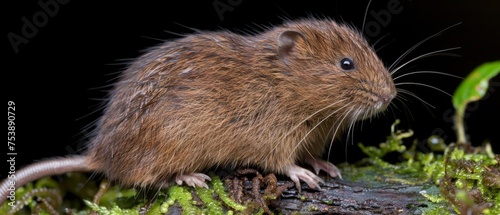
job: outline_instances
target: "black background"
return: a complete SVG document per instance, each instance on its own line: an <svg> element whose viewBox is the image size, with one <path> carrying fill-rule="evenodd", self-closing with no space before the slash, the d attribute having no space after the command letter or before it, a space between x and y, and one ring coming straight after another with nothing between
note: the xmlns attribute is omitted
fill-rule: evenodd
<svg viewBox="0 0 500 215"><path fill-rule="evenodd" d="M288 1L273 2L242 0L217 0L230 7L221 20L211 0L199 3L188 1L184 3L130 2L119 1L109 2L70 1L64 5L60 4L56 13L40 26L36 35L28 39L29 43L19 45L19 51L15 53L7 36L11 32L22 36L23 16L30 20L42 10L37 1L7 1L2 7L5 22L2 28L2 70L4 77L6 99L16 103L16 168L39 159L76 153L87 142L83 137L89 130L84 128L100 115L99 106L105 97L113 78L123 69L122 60L138 57L141 50L159 43L157 39L170 39L178 36L167 32L188 33L193 32L184 26L205 30L227 29L236 31L255 29L256 25L276 25L281 23L282 17L293 18L312 16L324 16L349 23L361 28L367 1L302 1L297 3ZM428 41L409 55L404 61L425 53L458 46L462 49L448 52L462 57L438 56L415 61L399 74L422 70L435 70L463 77L476 66L483 62L500 59L500 17L498 13L500 2L495 0L469 1L421 1L391 0L401 4L402 12L391 16L386 26L381 26L381 31L372 41L387 35L376 47L386 46L378 52L387 66L413 45L437 32L457 23L461 24ZM450 97L433 89L420 86L401 85L435 107L431 108L412 98L405 102L407 110L399 100L384 116L366 122L354 130L354 139L345 139L335 143L331 157L334 162L353 162L360 158L359 148L350 144L361 141L369 145L374 145L384 140L393 121L399 117L402 121L398 128L415 130L415 134L407 143L416 138L421 140L437 132L449 142L454 141L455 137L450 118L453 110ZM497 77L488 98L470 106L471 115L466 118L468 133L474 145L478 145L487 139L491 140L498 154L500 142L500 83ZM450 77L428 74L409 76L396 81L423 83L439 88L451 94L461 80ZM387 9L389 0L374 1L368 10L377 13ZM366 23L377 21L369 13ZM8 169L4 167L0 174L3 179ZM7 147L5 143L0 151L6 152ZM2 158L7 158L4 152Z"/></svg>

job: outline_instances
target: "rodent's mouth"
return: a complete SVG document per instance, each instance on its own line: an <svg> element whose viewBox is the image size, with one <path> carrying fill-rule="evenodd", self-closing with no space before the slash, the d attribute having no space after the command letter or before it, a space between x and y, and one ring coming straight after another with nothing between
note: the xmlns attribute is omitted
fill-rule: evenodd
<svg viewBox="0 0 500 215"><path fill-rule="evenodd" d="M376 113L382 112L386 110L390 103L390 102L383 103L379 102L377 102L375 109L376 109Z"/></svg>
<svg viewBox="0 0 500 215"><path fill-rule="evenodd" d="M395 96L396 95L391 94L379 95L381 94L376 94L378 100L375 104L374 108L376 112L377 113L381 112L387 109L387 108L392 100Z"/></svg>
<svg viewBox="0 0 500 215"><path fill-rule="evenodd" d="M373 92L369 92L371 95L375 97L375 99L374 103L372 103L363 108L361 108L359 112L354 116L357 120L363 120L371 117L377 114L386 110L390 104L395 95L391 94L387 94L383 95L374 93Z"/></svg>
<svg viewBox="0 0 500 215"><path fill-rule="evenodd" d="M383 104L379 102L377 102L375 106L376 107L361 108L360 111L356 112L353 117L356 119L354 120L363 120L368 119L372 117L377 115L377 114L382 112L386 110L389 104L390 103Z"/></svg>

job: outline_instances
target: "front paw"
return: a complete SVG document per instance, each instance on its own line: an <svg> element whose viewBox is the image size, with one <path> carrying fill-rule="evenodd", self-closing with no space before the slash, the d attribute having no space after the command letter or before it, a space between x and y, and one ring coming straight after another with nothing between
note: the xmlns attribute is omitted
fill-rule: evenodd
<svg viewBox="0 0 500 215"><path fill-rule="evenodd" d="M333 164L327 161L321 160L322 159L317 159L310 157L306 159L305 158L305 162L313 167L313 168L317 175L318 173L319 175L319 171L322 170L329 174L332 178L339 177L341 180L342 178L341 173L339 169Z"/></svg>
<svg viewBox="0 0 500 215"><path fill-rule="evenodd" d="M307 183L307 184L310 188L317 189L321 190L319 183L324 184L325 182L319 177L317 175L306 169L298 166L296 165L291 165L285 169L286 173L291 179L295 184L298 191L301 192L301 188L300 181L301 180Z"/></svg>

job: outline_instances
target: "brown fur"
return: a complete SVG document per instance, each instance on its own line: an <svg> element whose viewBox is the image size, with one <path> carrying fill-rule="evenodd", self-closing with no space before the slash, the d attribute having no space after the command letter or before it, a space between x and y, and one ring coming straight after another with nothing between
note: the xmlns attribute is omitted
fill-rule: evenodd
<svg viewBox="0 0 500 215"><path fill-rule="evenodd" d="M97 126L96 133L88 152L88 158L92 168L105 173L108 178L118 181L125 185L150 186L161 186L177 175L201 172L212 167L256 166L270 172L284 173L284 166L300 162L309 154L315 157L321 156L330 139L355 120L368 117L384 108L395 95L395 87L389 74L370 46L355 30L328 20L307 19L278 26L257 35L240 35L225 31L217 32L201 32L159 45L134 61L115 85L104 113ZM283 31L295 31L301 34L291 52L282 59L278 56L278 38ZM353 58L356 66L355 71L342 71L338 62L345 57Z"/></svg>

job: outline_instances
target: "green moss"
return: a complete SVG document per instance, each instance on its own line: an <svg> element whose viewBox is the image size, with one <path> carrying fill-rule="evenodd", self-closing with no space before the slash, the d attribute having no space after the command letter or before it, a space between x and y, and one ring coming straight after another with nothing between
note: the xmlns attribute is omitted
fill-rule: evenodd
<svg viewBox="0 0 500 215"><path fill-rule="evenodd" d="M167 212L168 210L168 209L164 212L162 211L164 203L165 202L155 201L151 206L151 207L147 213L147 215L152 215L163 214Z"/></svg>
<svg viewBox="0 0 500 215"><path fill-rule="evenodd" d="M443 206L438 206L429 209L422 213L424 215L450 215L452 214L447 207Z"/></svg>
<svg viewBox="0 0 500 215"><path fill-rule="evenodd" d="M111 208L100 206L87 200L84 200L85 204L91 208L93 210L97 212L101 215L139 215L139 211L138 208L128 209L123 209L116 205L111 206Z"/></svg>
<svg viewBox="0 0 500 215"><path fill-rule="evenodd" d="M87 214L94 210L102 214L137 214L141 206L145 206L145 201L139 197L135 189L124 189L119 186L111 186L102 196L98 205L90 201L97 191L98 186L89 182L87 177L81 177L81 174L70 174L60 183L49 177L38 180L36 183L30 183L16 190L16 200L20 200L28 193L35 191L44 187L54 188L58 195L65 196L66 193L72 193L77 196L87 196L81 200L83 204L79 204L67 203L73 201L65 199L64 207L70 207L76 210L75 214ZM147 214L152 214L167 213L170 207L174 205L181 207L183 214L234 214L234 210L242 212L247 210L247 206L239 204L232 200L226 191L222 182L219 177L212 175L212 188L208 189L204 188L193 188L186 186L182 186L174 185L164 192L161 191L156 194L156 199L151 204ZM23 201L24 209L15 214L29 214L34 211L37 204L33 199L34 196L29 196ZM12 208L6 203L0 207L0 214L7 214ZM71 190L78 186L74 184L91 184L91 189L83 188ZM42 197L48 195L38 191L37 195ZM196 195L201 201L193 201L193 195ZM85 193L91 193L90 197ZM42 210L41 214L46 213ZM82 193L73 193L79 191Z"/></svg>
<svg viewBox="0 0 500 215"><path fill-rule="evenodd" d="M301 195L300 198L301 201L306 201L307 199L307 197L303 195Z"/></svg>
<svg viewBox="0 0 500 215"><path fill-rule="evenodd" d="M432 136L426 141L431 152L420 152L416 150L417 140L407 151L403 140L409 138L414 133L410 131L406 132L395 130L395 126L399 123L398 119L391 128L391 135L387 136L387 141L376 147L357 144L368 157L367 161L373 165L359 168L352 168L364 172L357 177L367 178L367 169L381 175L380 180L393 181L409 184L423 184L431 182L439 189L440 193L432 194L420 193L428 199L430 207L425 214L442 214L442 210L452 207L457 213L463 206L479 210L485 214L499 214L500 190L495 182L500 180L500 175L492 170L500 167L494 154L491 150L491 146L487 144L482 147L476 147L450 144L448 147L440 137ZM400 153L401 163L392 164L384 160L384 156L391 152ZM486 207L483 203L490 203L492 207ZM476 194L478 189L481 194Z"/></svg>
<svg viewBox="0 0 500 215"><path fill-rule="evenodd" d="M127 207L125 208L131 207L134 205L134 201L133 201L136 195L136 193L135 189L125 189L121 188L118 186L112 186L104 193L100 200L99 205L107 207L112 206L116 204L120 205L122 207Z"/></svg>
<svg viewBox="0 0 500 215"><path fill-rule="evenodd" d="M333 203L333 201L331 200L322 200L322 202L328 205L332 205Z"/></svg>
<svg viewBox="0 0 500 215"><path fill-rule="evenodd" d="M367 155L371 158L380 158L384 157L387 153L396 151L398 152L402 152L406 151L406 147L405 146L401 144L403 139L409 137L410 137L414 134L411 131L407 132L395 131L395 126L401 122L397 119L396 121L391 127L391 135L387 137L387 141L383 143L379 144L379 146L378 147L370 146L367 147L360 143L358 145L366 155Z"/></svg>
<svg viewBox="0 0 500 215"><path fill-rule="evenodd" d="M308 210L311 212L314 212L319 210L317 206L310 206Z"/></svg>
<svg viewBox="0 0 500 215"><path fill-rule="evenodd" d="M225 192L223 184L219 177L215 176L212 176L212 183L214 191L218 194L219 198L227 205L232 208L238 211L243 211L247 209L247 207L243 205L237 203L230 198L229 195Z"/></svg>
<svg viewBox="0 0 500 215"><path fill-rule="evenodd" d="M169 199L167 199L167 202L178 202L181 207L183 211L183 214L200 214L201 210L192 204L192 195L188 188L181 186L173 186L169 188L168 193Z"/></svg>
<svg viewBox="0 0 500 215"><path fill-rule="evenodd" d="M63 197L67 192L80 197L87 196L84 194L91 193L95 193L97 189L92 189L94 183L88 181L88 177L83 177L82 174L68 174L62 182L59 182L50 177L42 178L34 182L29 183L22 187L17 188L15 196L16 197L15 201L16 207L10 207L14 205L9 205L10 200L7 200L0 208L0 214L8 214L12 212L16 214L31 214L35 209L39 203L36 202L34 197L41 197L46 199L50 199L51 205L54 206L59 207ZM65 200L63 205L68 206L75 206L75 200ZM40 207L39 209L41 214L43 214L47 212L45 207ZM85 182L80 180L84 178ZM79 183L79 186L75 185ZM89 192L89 187L91 191Z"/></svg>
<svg viewBox="0 0 500 215"><path fill-rule="evenodd" d="M425 191L421 191L420 194L427 198L430 201L434 203L440 203L444 201L445 201L444 197L443 197L439 195L435 195L427 194L427 192Z"/></svg>
<svg viewBox="0 0 500 215"><path fill-rule="evenodd" d="M203 202L205 205L207 209L208 214L220 215L224 214L223 211L221 204L216 200L213 197L214 192L212 189L200 188L196 188L196 192L198 196Z"/></svg>

